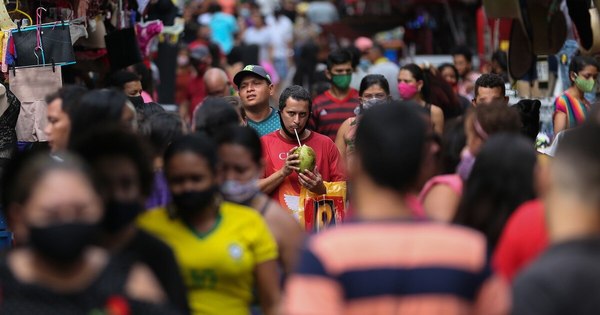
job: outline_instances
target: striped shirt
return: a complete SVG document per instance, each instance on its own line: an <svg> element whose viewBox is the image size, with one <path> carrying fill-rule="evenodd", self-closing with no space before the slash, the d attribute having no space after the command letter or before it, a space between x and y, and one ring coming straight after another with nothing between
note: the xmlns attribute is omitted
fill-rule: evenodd
<svg viewBox="0 0 600 315"><path fill-rule="evenodd" d="M318 96L314 99L310 124L310 129L324 135L329 137L335 142L338 129L339 129L343 122L347 119L355 116L354 110L359 106L359 100L358 91L354 89L350 89L348 96L343 99L338 99L333 96L329 90Z"/></svg>
<svg viewBox="0 0 600 315"><path fill-rule="evenodd" d="M588 113L588 106L587 101L581 101L571 95L567 92L563 93L563 94L556 98L554 105L555 105L555 113L560 112L567 114L568 122L567 127L570 128L575 127L581 124L586 120Z"/></svg>
<svg viewBox="0 0 600 315"><path fill-rule="evenodd" d="M425 221L414 222L392 221L348 224L312 237L303 251L298 272L290 277L286 288L285 309L287 315L304 314L414 314L500 314L508 311L510 303L508 286L498 277L492 276L486 253L486 241L483 235L467 228Z"/></svg>

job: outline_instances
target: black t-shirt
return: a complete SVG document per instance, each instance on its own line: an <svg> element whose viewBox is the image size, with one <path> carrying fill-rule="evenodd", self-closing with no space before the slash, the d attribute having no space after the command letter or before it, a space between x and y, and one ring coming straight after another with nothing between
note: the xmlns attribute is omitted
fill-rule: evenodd
<svg viewBox="0 0 600 315"><path fill-rule="evenodd" d="M172 305L184 314L189 314L189 305L187 297L187 291L177 263L174 255L170 247L160 240L146 232L142 230L138 230L135 236L121 254L146 265L151 269L167 295Z"/></svg>
<svg viewBox="0 0 600 315"><path fill-rule="evenodd" d="M525 314L529 315L578 314L576 315L595 314L600 313L600 300L597 295L600 290L600 237L570 241L552 246L536 261L528 268L518 276L514 284L513 297L513 310L512 314L517 315Z"/></svg>
<svg viewBox="0 0 600 315"><path fill-rule="evenodd" d="M128 314L168 315L182 314L168 306L156 305L133 300L125 296L124 289L130 271L131 263L120 258L112 258L95 280L86 288L80 291L66 294L56 292L50 289L36 284L24 283L15 278L13 272L7 265L6 254L0 258L0 314L7 315L35 315L39 314L50 315L71 315L92 314L105 312L115 307L129 310Z"/></svg>

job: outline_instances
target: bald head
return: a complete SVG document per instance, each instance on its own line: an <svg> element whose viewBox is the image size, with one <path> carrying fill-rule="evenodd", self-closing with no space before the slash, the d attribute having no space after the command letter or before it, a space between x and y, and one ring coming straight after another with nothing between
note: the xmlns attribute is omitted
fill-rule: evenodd
<svg viewBox="0 0 600 315"><path fill-rule="evenodd" d="M203 79L205 84L206 92L208 96L221 97L228 96L230 87L229 83L229 79L226 73L222 69L218 68L209 68L205 73Z"/></svg>

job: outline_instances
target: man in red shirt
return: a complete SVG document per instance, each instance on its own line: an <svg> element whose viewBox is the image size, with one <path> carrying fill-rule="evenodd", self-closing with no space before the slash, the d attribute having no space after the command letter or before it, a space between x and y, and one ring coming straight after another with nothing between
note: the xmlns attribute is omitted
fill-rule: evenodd
<svg viewBox="0 0 600 315"><path fill-rule="evenodd" d="M189 122L191 120L191 116L195 109L207 96L204 80L204 75L212 62L212 58L207 46L200 44L195 45L190 45L189 49L190 53L189 54L190 62L196 72L195 76L191 78L187 90L186 100L179 105L179 111L181 116L184 120Z"/></svg>
<svg viewBox="0 0 600 315"><path fill-rule="evenodd" d="M354 110L359 106L359 98L358 91L350 87L350 83L352 79L353 68L352 63L352 56L350 52L346 50L339 50L330 54L327 61L327 70L325 74L332 84L330 89L315 98L312 110L311 125L311 129L328 137L335 141L338 130L343 122L347 119L355 116Z"/></svg>
<svg viewBox="0 0 600 315"><path fill-rule="evenodd" d="M299 209L299 197L302 186L317 194L326 194L326 188L323 182L346 181L342 169L340 155L333 141L325 136L306 129L310 115L312 103L309 92L296 84L285 89L282 93L279 100L279 112L281 129L263 136L261 140L263 147L263 155L265 162L264 178L259 181L259 185L262 191L269 194L285 208L293 212ZM299 144L295 134L296 129L301 143L311 147L316 152L316 169L312 172L306 169L304 173L298 174L299 156L293 152Z"/></svg>

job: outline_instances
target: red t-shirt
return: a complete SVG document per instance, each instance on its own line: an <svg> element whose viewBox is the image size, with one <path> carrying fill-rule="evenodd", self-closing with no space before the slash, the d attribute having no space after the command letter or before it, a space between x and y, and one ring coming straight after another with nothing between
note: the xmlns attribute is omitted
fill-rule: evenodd
<svg viewBox="0 0 600 315"><path fill-rule="evenodd" d="M203 75L198 75L191 79L189 83L188 90L188 100L190 101L189 108L189 115L191 118L195 110L199 105L206 97L206 90L203 78Z"/></svg>
<svg viewBox="0 0 600 315"><path fill-rule="evenodd" d="M493 266L496 272L512 282L513 278L524 268L536 258L539 254L545 250L548 245L548 232L545 223L544 205L539 199L522 204L511 216L507 222L495 251L493 259Z"/></svg>
<svg viewBox="0 0 600 315"><path fill-rule="evenodd" d="M357 90L351 89L348 95L343 99L338 99L333 96L329 90L318 96L313 100L312 114L310 124L311 129L326 136L335 141L337 133L340 127L346 119L357 116L353 111L359 106L360 102L358 92Z"/></svg>
<svg viewBox="0 0 600 315"><path fill-rule="evenodd" d="M316 152L316 166L324 181L328 182L345 181L345 175L343 171L339 152L332 140L325 136L312 131L308 138L301 142L311 147ZM264 178L268 177L283 167L289 150L299 145L296 140L289 140L283 137L278 130L261 137L265 167ZM285 178L279 187L272 192L271 197L276 200L285 208L292 212L298 210L299 197L301 189L297 173L293 172L292 174Z"/></svg>

